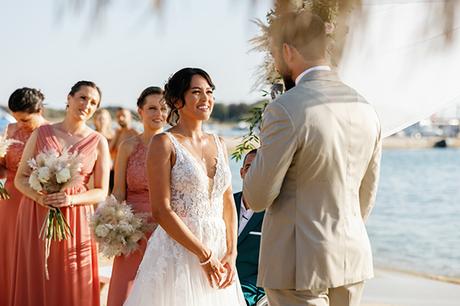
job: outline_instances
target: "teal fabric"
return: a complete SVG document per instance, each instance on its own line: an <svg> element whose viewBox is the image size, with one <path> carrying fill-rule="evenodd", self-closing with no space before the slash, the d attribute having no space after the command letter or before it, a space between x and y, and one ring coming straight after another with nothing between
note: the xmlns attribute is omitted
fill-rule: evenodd
<svg viewBox="0 0 460 306"><path fill-rule="evenodd" d="M255 306L260 299L265 295L263 288L258 287L250 283L241 283L241 287L243 292L246 303L249 306Z"/></svg>
<svg viewBox="0 0 460 306"><path fill-rule="evenodd" d="M264 296L263 289L256 286L257 280L260 245L261 236L256 234L261 232L262 224L264 215L264 211L259 213L254 213L238 238L237 248L238 254L236 262L236 266L241 284L248 305L255 305L258 299ZM239 224L239 219L241 204L242 192L234 194L234 197L238 218L238 226Z"/></svg>

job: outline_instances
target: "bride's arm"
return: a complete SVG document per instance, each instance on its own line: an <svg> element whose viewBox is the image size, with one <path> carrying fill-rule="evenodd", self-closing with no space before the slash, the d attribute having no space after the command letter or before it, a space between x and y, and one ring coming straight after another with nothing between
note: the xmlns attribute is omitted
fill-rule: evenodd
<svg viewBox="0 0 460 306"><path fill-rule="evenodd" d="M234 278L236 271L237 243L237 219L236 208L235 204L231 184L224 193L223 196L223 217L226 227L226 233L227 253L221 261L228 271L226 279L222 286L225 287L230 286ZM228 161L227 150L224 141L220 139L224 153L226 162Z"/></svg>
<svg viewBox="0 0 460 306"><path fill-rule="evenodd" d="M147 173L150 201L154 221L158 223L168 235L179 243L188 250L197 256L200 263L209 262L203 267L210 283L220 284L223 274L223 267L219 260L213 256L211 250L204 245L189 229L172 209L170 205L171 196L170 191L171 169L173 164L171 160L174 155L171 141L166 134L160 134L153 137L149 145L147 156Z"/></svg>

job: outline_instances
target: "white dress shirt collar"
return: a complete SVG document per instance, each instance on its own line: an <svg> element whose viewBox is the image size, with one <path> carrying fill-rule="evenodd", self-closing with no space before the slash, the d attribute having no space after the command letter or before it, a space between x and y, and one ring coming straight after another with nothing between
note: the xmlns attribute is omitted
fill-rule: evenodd
<svg viewBox="0 0 460 306"><path fill-rule="evenodd" d="M253 216L254 212L254 211L250 209L246 209L245 204L244 206L243 198L241 198L241 200L240 217L239 215L240 221L238 230L238 234L239 236L244 229L252 216Z"/></svg>
<svg viewBox="0 0 460 306"><path fill-rule="evenodd" d="M304 76L309 73L315 71L331 71L331 70L330 66L325 65L321 65L319 66L314 66L308 69L303 72L296 78L295 83L297 85L303 77Z"/></svg>

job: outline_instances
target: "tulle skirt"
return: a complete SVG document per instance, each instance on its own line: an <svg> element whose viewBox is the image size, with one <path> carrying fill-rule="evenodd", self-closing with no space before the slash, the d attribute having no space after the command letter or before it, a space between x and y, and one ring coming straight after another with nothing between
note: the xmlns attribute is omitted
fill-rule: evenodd
<svg viewBox="0 0 460 306"><path fill-rule="evenodd" d="M131 293L126 301L124 306L142 306L146 305L159 306L231 306L246 305L239 281L237 277L235 283L224 289L219 289L211 287L195 255L187 250L171 238L162 228L158 227L149 240L145 254L137 274ZM226 249L225 224L221 218L209 218L204 220L184 220L186 224L193 233L220 258L224 256Z"/></svg>

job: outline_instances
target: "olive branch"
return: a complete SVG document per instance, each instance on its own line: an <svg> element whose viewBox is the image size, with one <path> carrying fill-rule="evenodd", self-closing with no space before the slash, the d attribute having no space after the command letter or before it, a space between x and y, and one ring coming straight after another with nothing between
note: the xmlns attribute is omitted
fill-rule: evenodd
<svg viewBox="0 0 460 306"><path fill-rule="evenodd" d="M231 155L231 158L237 161L242 160L244 153L256 148L256 145L260 145L260 140L256 132L256 131L260 129L260 124L262 120L262 116L265 109L269 102L268 100L259 103L250 110L244 121L249 124L249 132L243 136L241 143L237 145ZM265 95L269 94L266 91Z"/></svg>

